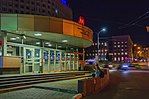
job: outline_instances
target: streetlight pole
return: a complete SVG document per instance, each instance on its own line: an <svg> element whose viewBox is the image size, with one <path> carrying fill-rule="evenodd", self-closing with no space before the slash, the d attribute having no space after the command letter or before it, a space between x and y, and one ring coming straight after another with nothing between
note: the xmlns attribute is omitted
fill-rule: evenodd
<svg viewBox="0 0 149 99"><path fill-rule="evenodd" d="M98 32L97 37L97 63L99 66L99 37L101 32L105 32L106 30L106 28L103 28Z"/></svg>

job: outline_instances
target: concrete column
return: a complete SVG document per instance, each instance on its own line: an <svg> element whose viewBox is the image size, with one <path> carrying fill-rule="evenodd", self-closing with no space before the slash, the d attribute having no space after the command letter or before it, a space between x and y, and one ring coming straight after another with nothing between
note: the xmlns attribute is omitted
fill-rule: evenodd
<svg viewBox="0 0 149 99"><path fill-rule="evenodd" d="M61 72L63 70L62 63L62 59L61 61L62 57L62 51L60 51L60 57L59 55L60 59L59 61L60 61L59 65L60 69Z"/></svg>
<svg viewBox="0 0 149 99"><path fill-rule="evenodd" d="M24 55L23 57L24 53L21 52L25 52L21 50L23 50L21 46L19 48L19 55L21 58L21 63L22 61L20 69L20 74L24 73L24 67L25 69L24 64ZM23 38L21 38L21 44L23 44Z"/></svg>
<svg viewBox="0 0 149 99"><path fill-rule="evenodd" d="M85 61L85 51L83 47L83 63ZM81 70L83 70L84 66L81 66ZM83 64L83 65L84 65L85 64Z"/></svg>
<svg viewBox="0 0 149 99"><path fill-rule="evenodd" d="M7 33L5 32L0 32L2 33L3 41L3 49L2 53L4 53L1 55L6 56L7 56Z"/></svg>
<svg viewBox="0 0 149 99"><path fill-rule="evenodd" d="M76 59L77 63L77 71L79 68L79 58L78 49L76 49L77 53L77 61Z"/></svg>
<svg viewBox="0 0 149 99"><path fill-rule="evenodd" d="M56 56L57 44L56 45L56 49L54 51L54 72L56 69Z"/></svg>

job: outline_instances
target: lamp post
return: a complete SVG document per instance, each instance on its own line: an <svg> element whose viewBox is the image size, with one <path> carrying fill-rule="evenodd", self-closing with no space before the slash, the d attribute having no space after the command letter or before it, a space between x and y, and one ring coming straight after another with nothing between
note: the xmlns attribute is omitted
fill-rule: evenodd
<svg viewBox="0 0 149 99"><path fill-rule="evenodd" d="M99 36L101 32L105 32L106 30L106 28L103 28L98 32L97 37L97 63L99 66Z"/></svg>

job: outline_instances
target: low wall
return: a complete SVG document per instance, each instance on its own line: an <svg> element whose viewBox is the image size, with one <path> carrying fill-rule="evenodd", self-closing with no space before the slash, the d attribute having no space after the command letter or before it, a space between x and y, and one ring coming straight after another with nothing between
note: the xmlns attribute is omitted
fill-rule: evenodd
<svg viewBox="0 0 149 99"><path fill-rule="evenodd" d="M20 73L21 61L21 57L9 56L2 56L4 57L0 57L0 74L19 74Z"/></svg>
<svg viewBox="0 0 149 99"><path fill-rule="evenodd" d="M108 85L109 81L109 70L107 69L102 70L104 71L104 77L103 78L97 77L93 78L83 79L78 81L78 93L81 93L83 97L84 96L98 93L104 88Z"/></svg>

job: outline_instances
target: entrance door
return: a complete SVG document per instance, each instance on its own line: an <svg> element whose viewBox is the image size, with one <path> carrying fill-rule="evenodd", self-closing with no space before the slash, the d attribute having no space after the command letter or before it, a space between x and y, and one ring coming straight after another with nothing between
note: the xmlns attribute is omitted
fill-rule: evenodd
<svg viewBox="0 0 149 99"><path fill-rule="evenodd" d="M43 72L47 72L47 74L50 70L49 65L49 60L50 59L49 55L50 57L49 52L48 50L44 50L43 53Z"/></svg>
<svg viewBox="0 0 149 99"><path fill-rule="evenodd" d="M24 48L24 73L29 73L33 72L34 68L33 69L34 65L34 49L32 48Z"/></svg>
<svg viewBox="0 0 149 99"><path fill-rule="evenodd" d="M43 71L43 67L41 63L41 49L39 48L35 48L34 51L34 73L42 73Z"/></svg>
<svg viewBox="0 0 149 99"><path fill-rule="evenodd" d="M41 57L41 49L39 48L24 48L24 73L41 73L42 72Z"/></svg>

